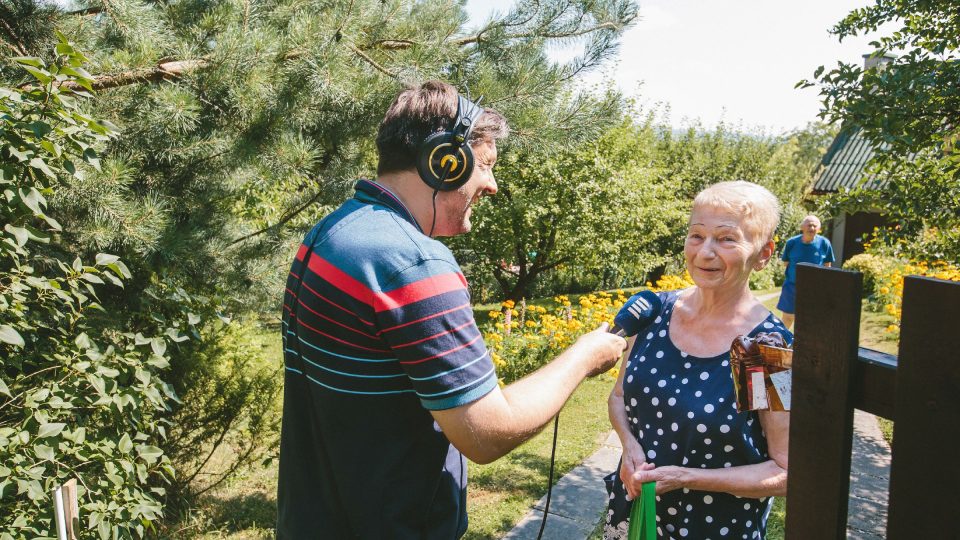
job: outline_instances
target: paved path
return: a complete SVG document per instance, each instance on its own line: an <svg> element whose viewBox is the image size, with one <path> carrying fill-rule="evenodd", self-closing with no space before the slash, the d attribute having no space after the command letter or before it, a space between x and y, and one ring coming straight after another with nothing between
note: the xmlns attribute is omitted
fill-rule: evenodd
<svg viewBox="0 0 960 540"><path fill-rule="evenodd" d="M890 462L890 448L882 437L875 416L856 410L854 420L854 436L852 451L848 521L848 539L863 540L880 540L885 538L886 515ZM607 497L602 478L616 468L621 451L619 438L611 431L598 451L558 481L554 487L546 527L542 538L552 540L584 540L594 531L606 506ZM512 540L531 540L536 538L540 528L545 500L545 495L504 538Z"/></svg>

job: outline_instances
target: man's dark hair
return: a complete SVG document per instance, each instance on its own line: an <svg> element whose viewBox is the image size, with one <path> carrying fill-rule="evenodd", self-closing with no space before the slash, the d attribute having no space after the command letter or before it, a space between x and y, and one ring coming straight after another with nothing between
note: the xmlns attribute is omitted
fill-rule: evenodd
<svg viewBox="0 0 960 540"><path fill-rule="evenodd" d="M378 175L392 172L415 169L418 147L432 133L452 129L457 114L458 92L452 85L439 81L427 81L420 86L402 91L392 103L380 125L376 141L379 158L377 170ZM472 145L478 141L495 141L507 136L509 129L505 118L496 110L485 108L483 113L474 124L468 143Z"/></svg>

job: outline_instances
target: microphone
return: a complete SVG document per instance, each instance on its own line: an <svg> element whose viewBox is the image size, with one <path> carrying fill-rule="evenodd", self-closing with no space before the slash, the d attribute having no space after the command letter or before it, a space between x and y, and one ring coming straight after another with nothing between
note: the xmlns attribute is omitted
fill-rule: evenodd
<svg viewBox="0 0 960 540"><path fill-rule="evenodd" d="M608 331L621 337L631 337L637 334L659 315L663 307L662 302L657 294L649 290L644 290L630 297L615 317L614 324Z"/></svg>

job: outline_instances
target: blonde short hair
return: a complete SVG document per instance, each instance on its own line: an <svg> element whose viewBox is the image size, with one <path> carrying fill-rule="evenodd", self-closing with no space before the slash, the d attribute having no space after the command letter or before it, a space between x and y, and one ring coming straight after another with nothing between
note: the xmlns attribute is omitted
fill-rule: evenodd
<svg viewBox="0 0 960 540"><path fill-rule="evenodd" d="M740 218L747 232L754 236L755 241L758 245L762 245L772 240L780 219L780 202L769 190L755 183L740 180L721 182L709 186L700 192L694 199L693 209L700 207L711 207L726 210Z"/></svg>

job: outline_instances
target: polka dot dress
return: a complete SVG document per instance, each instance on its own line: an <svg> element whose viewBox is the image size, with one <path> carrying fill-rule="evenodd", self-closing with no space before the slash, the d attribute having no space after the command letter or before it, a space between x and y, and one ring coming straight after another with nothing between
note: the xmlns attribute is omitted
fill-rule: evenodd
<svg viewBox="0 0 960 540"><path fill-rule="evenodd" d="M679 292L659 293L664 304L663 312L638 336L624 372L624 401L631 430L646 453L646 460L657 466L672 465L694 468L714 469L759 463L768 460L766 441L756 412L736 413L728 352L712 358L694 357L679 350L668 337L670 317ZM657 497L657 532L660 539L763 539L772 498L753 499L737 497L726 493L697 491L684 488ZM605 478L610 499L603 538L626 538L631 501L628 500L617 470ZM790 344L793 335L770 313L749 335L761 332L780 332Z"/></svg>

